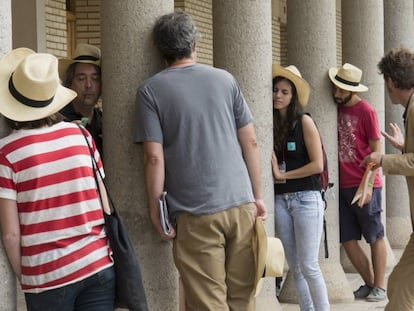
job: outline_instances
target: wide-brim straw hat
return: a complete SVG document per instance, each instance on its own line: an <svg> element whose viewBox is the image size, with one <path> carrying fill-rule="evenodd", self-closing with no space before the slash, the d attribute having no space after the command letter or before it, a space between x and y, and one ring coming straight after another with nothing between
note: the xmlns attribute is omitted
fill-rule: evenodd
<svg viewBox="0 0 414 311"><path fill-rule="evenodd" d="M303 79L301 74L297 67L293 65L287 67L283 67L277 64L272 64L272 78L279 76L281 76L291 81L295 86L298 95L298 99L299 103L304 108L308 103L309 98L310 94L310 87L307 81Z"/></svg>
<svg viewBox="0 0 414 311"><path fill-rule="evenodd" d="M255 279L254 283L255 289L255 297L259 294L262 284L262 278L267 277L279 277L283 275L284 263L285 260L284 249L280 239L273 237L268 237L265 230L262 220L256 219L254 227L253 244L255 256Z"/></svg>
<svg viewBox="0 0 414 311"><path fill-rule="evenodd" d="M59 76L64 79L67 70L70 65L74 63L86 63L95 65L101 67L101 50L97 47L89 44L81 43L77 45L77 46L73 54L72 58L63 58L59 59Z"/></svg>
<svg viewBox="0 0 414 311"><path fill-rule="evenodd" d="M360 83L362 76L362 70L355 66L346 62L341 68L329 68L329 77L333 84L342 89L353 92L364 92L368 90L368 87Z"/></svg>
<svg viewBox="0 0 414 311"><path fill-rule="evenodd" d="M50 54L37 53L27 48L18 48L4 55L0 60L0 113L12 120L20 122L38 120L52 115L57 112L74 99L77 95L75 92L61 85L58 74L58 61L56 57Z"/></svg>

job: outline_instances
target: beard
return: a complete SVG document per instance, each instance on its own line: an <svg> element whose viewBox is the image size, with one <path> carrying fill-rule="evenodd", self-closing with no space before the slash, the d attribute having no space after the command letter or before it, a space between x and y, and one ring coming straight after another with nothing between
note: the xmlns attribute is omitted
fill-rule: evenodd
<svg viewBox="0 0 414 311"><path fill-rule="evenodd" d="M344 106L345 105L351 100L352 96L352 91L349 95L344 98L340 98L336 97L333 98L335 103L341 106Z"/></svg>

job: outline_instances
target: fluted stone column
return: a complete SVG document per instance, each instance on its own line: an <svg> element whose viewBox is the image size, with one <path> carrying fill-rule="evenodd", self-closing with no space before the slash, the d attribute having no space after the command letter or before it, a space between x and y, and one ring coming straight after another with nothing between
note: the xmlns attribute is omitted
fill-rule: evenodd
<svg viewBox="0 0 414 311"><path fill-rule="evenodd" d="M128 228L141 263L145 287L150 310L167 310L176 311L178 307L178 285L176 269L173 262L171 242L163 242L152 227L149 217L144 185L143 155L142 146L134 144L133 139L136 90L139 84L147 78L162 69L163 65L152 43L151 31L157 17L172 12L174 8L174 0L126 0L122 1L101 1L102 39L103 119L105 170L109 184L109 190Z"/></svg>
<svg viewBox="0 0 414 311"><path fill-rule="evenodd" d="M387 198L386 196L387 211L386 218L388 239L393 248L404 248L406 245L412 232L412 227L410 215L408 194L405 176L389 175L386 177L387 185L386 190ZM403 46L412 49L414 48L414 33L413 4L413 0L388 0L384 2L384 52L387 52L393 48ZM393 105L390 100L385 92L385 129L390 133L389 122L397 123L401 129L404 129L402 116L403 112L403 107L399 105ZM388 142L385 146L386 153L400 153Z"/></svg>
<svg viewBox="0 0 414 311"><path fill-rule="evenodd" d="M0 240L0 310L9 310L13 311L17 309L16 292L16 280L6 255L1 239ZM0 57L1 57L12 49L12 33L11 10L11 0L2 0L0 3ZM6 134L6 125L2 116L0 119L0 137L4 137Z"/></svg>
<svg viewBox="0 0 414 311"><path fill-rule="evenodd" d="M239 82L244 95L253 114L256 133L261 150L262 168L263 176L262 180L264 199L268 209L268 218L266 222L266 228L269 235L274 235L273 196L273 182L270 164L273 142L272 137L273 133L272 120L272 97L271 66L272 61L271 24L271 0L258 1L242 0L213 0L213 16L214 32L213 36L214 44L214 65L227 70L233 74ZM274 278L267 278L264 283L261 293L257 299L257 310L263 311L272 310L281 310L275 295L275 285Z"/></svg>
<svg viewBox="0 0 414 311"><path fill-rule="evenodd" d="M383 5L383 1L371 0L348 0L342 2L342 53L343 63L348 62L353 64L360 68L363 72L362 81L369 89L368 91L360 94L361 98L365 99L373 106L377 113L380 129L384 129L385 116L384 95L384 82L382 77L378 73L377 64L383 55L384 49L384 41L383 36L384 32ZM391 269L395 263L395 257L386 235L385 239L387 250L387 270ZM384 226L386 227L386 188L385 178L383 178L382 202L384 213L382 214ZM345 271L350 272L356 271L347 257L345 251L342 251L342 261ZM362 240L360 244L370 257L370 246ZM381 148L384 150L384 143Z"/></svg>
<svg viewBox="0 0 414 311"><path fill-rule="evenodd" d="M328 68L336 66L335 1L328 1L310 0L306 1L298 0L289 0L287 7L287 29L288 63L296 65L301 72L303 77L308 81L311 87L310 100L306 110L310 112L317 123L326 149L329 165L330 180L336 185L327 192L328 207L326 211L329 251L329 258L325 260L323 241L320 250L320 265L327 285L330 302L345 302L353 300L352 292L345 274L340 263L338 219L338 193L337 126L337 118L336 107L332 100L330 82L328 78ZM289 271L279 299L284 302L297 302L296 293L294 288L292 275Z"/></svg>

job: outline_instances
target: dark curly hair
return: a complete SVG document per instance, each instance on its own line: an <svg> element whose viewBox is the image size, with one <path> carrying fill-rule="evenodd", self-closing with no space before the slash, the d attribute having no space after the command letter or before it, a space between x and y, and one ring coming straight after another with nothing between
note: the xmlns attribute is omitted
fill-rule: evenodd
<svg viewBox="0 0 414 311"><path fill-rule="evenodd" d="M274 149L276 154L282 152L282 148L286 143L287 137L291 128L293 123L298 116L298 115L302 113L302 108L299 104L297 91L295 85L288 79L284 77L280 76L276 76L273 80L273 89L278 82L284 80L288 82L291 86L292 96L291 101L287 109L287 117L283 120L278 109L273 109L273 120L274 142Z"/></svg>
<svg viewBox="0 0 414 311"><path fill-rule="evenodd" d="M414 87L414 56L413 52L406 48L402 47L393 49L383 56L378 65L381 75L382 73L386 81L389 77L392 80L396 88L403 89L410 89Z"/></svg>

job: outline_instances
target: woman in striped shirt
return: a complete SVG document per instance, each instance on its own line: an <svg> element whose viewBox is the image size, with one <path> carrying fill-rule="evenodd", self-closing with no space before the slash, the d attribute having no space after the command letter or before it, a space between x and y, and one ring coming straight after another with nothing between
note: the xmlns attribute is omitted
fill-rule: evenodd
<svg viewBox="0 0 414 311"><path fill-rule="evenodd" d="M112 311L115 292L115 276L109 243L104 229L103 204L105 211L109 211L106 194L102 181L98 181L102 195L102 205L95 181L90 151L80 128L74 123L62 122L56 113L76 96L75 92L60 85L56 58L49 54L36 53L26 48L19 48L0 58L0 110L12 130L10 134L0 140L0 221L3 243L11 265L19 280L24 293L28 310L87 310ZM86 131L98 168L103 175L103 168L99 153L90 134Z"/></svg>

